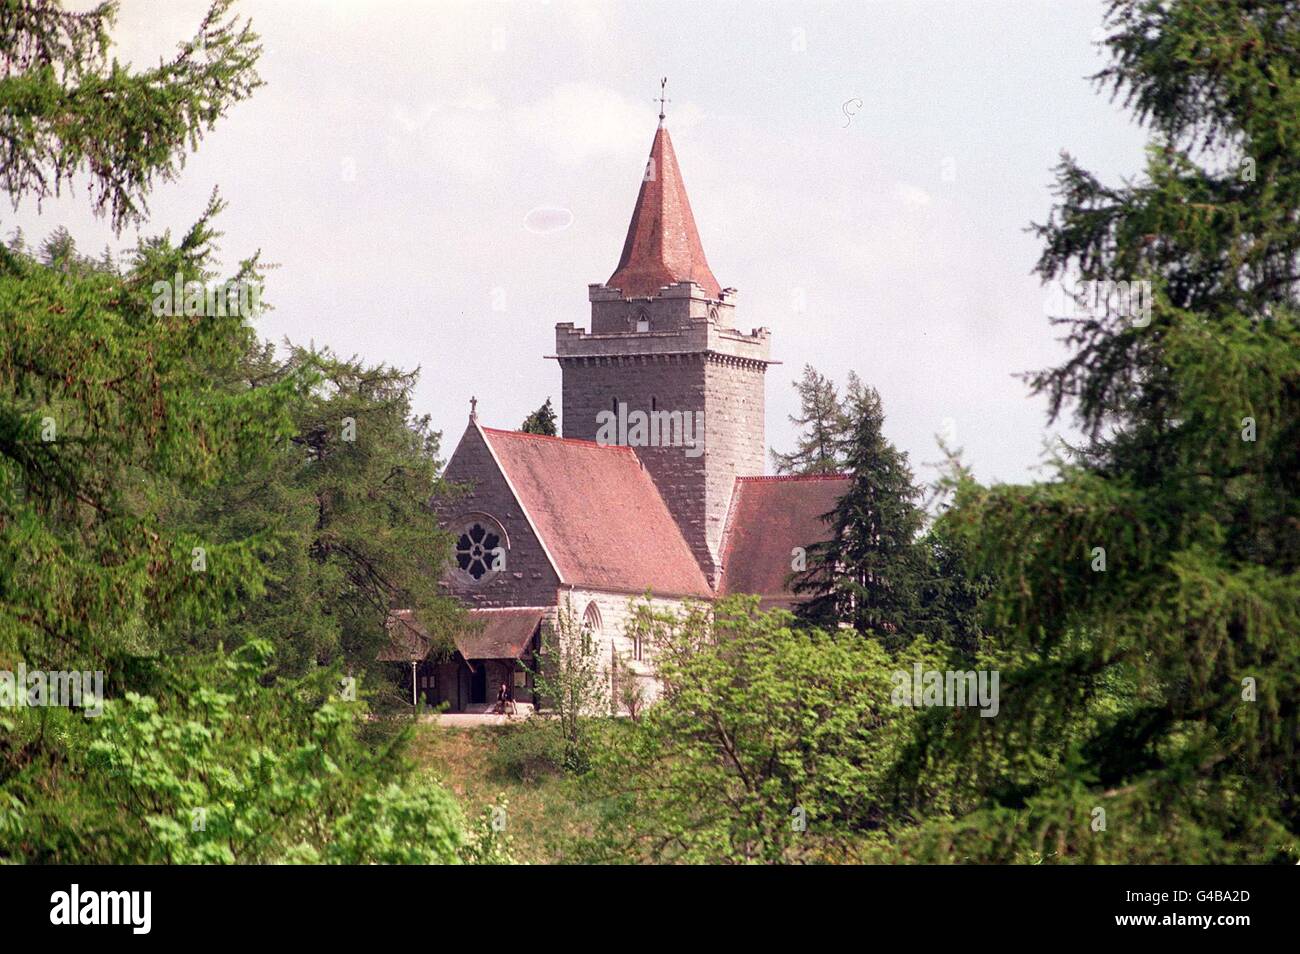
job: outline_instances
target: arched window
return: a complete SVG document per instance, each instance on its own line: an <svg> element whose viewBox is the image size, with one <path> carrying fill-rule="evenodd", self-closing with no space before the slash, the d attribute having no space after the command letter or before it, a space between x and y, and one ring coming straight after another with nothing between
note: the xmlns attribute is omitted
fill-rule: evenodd
<svg viewBox="0 0 1300 954"><path fill-rule="evenodd" d="M640 632L634 632L632 636L632 641L633 659L639 661L643 661L643 642Z"/></svg>
<svg viewBox="0 0 1300 954"><path fill-rule="evenodd" d="M588 604L584 612L582 627L583 649L585 653L590 653L593 640L601 635L602 621L599 606L593 601Z"/></svg>

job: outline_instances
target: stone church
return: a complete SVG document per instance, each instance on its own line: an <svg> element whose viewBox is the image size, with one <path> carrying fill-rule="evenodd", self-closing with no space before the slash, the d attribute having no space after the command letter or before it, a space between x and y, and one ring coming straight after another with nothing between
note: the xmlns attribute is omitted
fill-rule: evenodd
<svg viewBox="0 0 1300 954"><path fill-rule="evenodd" d="M796 549L826 537L822 519L847 487L846 477L765 477L765 373L771 363L769 330L736 328L736 289L721 287L708 265L667 128L661 114L617 268L605 283L589 285L590 330L558 323L554 355L562 374L561 437L540 436L484 426L473 409L444 476L470 490L438 512L456 539L445 587L468 607L471 626L454 636L457 650L450 659L429 659L430 638L408 610L390 618L391 645L382 658L402 664L407 688L431 704L446 703L451 711L481 711L493 702L502 682L512 686L516 701L533 702L532 667L548 626L566 606L595 641L610 678L637 679L650 699L656 694L648 652L624 632L630 601L649 595L654 604L674 607L736 593L757 594L764 608L793 605L789 581Z"/></svg>

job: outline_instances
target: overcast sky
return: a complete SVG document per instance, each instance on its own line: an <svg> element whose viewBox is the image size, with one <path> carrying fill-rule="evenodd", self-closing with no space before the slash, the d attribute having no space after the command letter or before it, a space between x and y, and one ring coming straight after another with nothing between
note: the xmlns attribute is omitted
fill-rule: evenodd
<svg viewBox="0 0 1300 954"><path fill-rule="evenodd" d="M157 188L145 232L184 232L217 185L230 205L220 221L227 263L258 249L279 267L270 275L262 333L422 370L416 409L431 414L449 454L464 427L472 392L485 425L514 427L549 395L560 405L560 372L551 355L557 321L588 325L587 284L606 281L617 262L654 129L660 76L668 76L668 121L709 262L721 284L739 288L738 326L771 328L774 365L768 372L768 445L788 449L797 402L790 382L807 362L839 380L851 368L883 395L888 434L928 480L938 433L950 432L981 480L1031 479L1048 432L1043 400L1030 398L1017 373L1055 363L1062 354L1044 314L1045 292L1030 273L1040 247L1024 228L1050 211L1051 170L1064 148L1109 180L1139 170L1142 132L1085 78L1103 64L1095 47L1103 6L1100 0L993 0L785 3L397 2L245 0L239 6L263 38L262 87L207 138L177 181ZM117 35L119 59L149 66L196 31L206 0L123 0ZM20 224L30 239L66 224L86 251L135 244L134 228L117 237L90 215L81 192L71 199L0 211L5 234Z"/></svg>

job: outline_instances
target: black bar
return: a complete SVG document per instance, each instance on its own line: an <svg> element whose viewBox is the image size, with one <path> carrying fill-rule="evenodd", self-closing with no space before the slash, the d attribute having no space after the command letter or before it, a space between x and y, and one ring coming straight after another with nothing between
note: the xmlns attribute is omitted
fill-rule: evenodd
<svg viewBox="0 0 1300 954"><path fill-rule="evenodd" d="M807 941L810 935L869 937L891 926L915 937L1015 938L1021 931L1059 940L1101 936L1184 939L1196 934L1226 942L1293 929L1298 877L1293 867L997 867L615 868L607 869L515 867L355 868L269 867L183 867L0 867L0 913L7 942L35 932L50 938L110 938L125 943L275 939L332 944L352 929L384 938L384 946L429 938L433 926L477 934L484 944L498 930L515 937L508 924L516 911L525 934L538 930L536 911L571 924L551 924L544 933L578 931L588 937L596 926L639 923L661 939L724 934L731 942L751 934L761 941L784 922ZM58 891L70 896L75 883L82 903L90 892L149 891L149 932L137 934L131 923L99 926L51 924Z"/></svg>

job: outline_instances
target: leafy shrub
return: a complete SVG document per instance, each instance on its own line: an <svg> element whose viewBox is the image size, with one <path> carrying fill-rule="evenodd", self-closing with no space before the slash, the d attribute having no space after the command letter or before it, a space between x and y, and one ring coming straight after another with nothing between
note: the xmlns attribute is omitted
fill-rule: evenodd
<svg viewBox="0 0 1300 954"><path fill-rule="evenodd" d="M564 739L558 721L542 718L533 718L519 724L503 727L499 732L492 758L493 771L501 776L528 783L563 772L565 751Z"/></svg>

